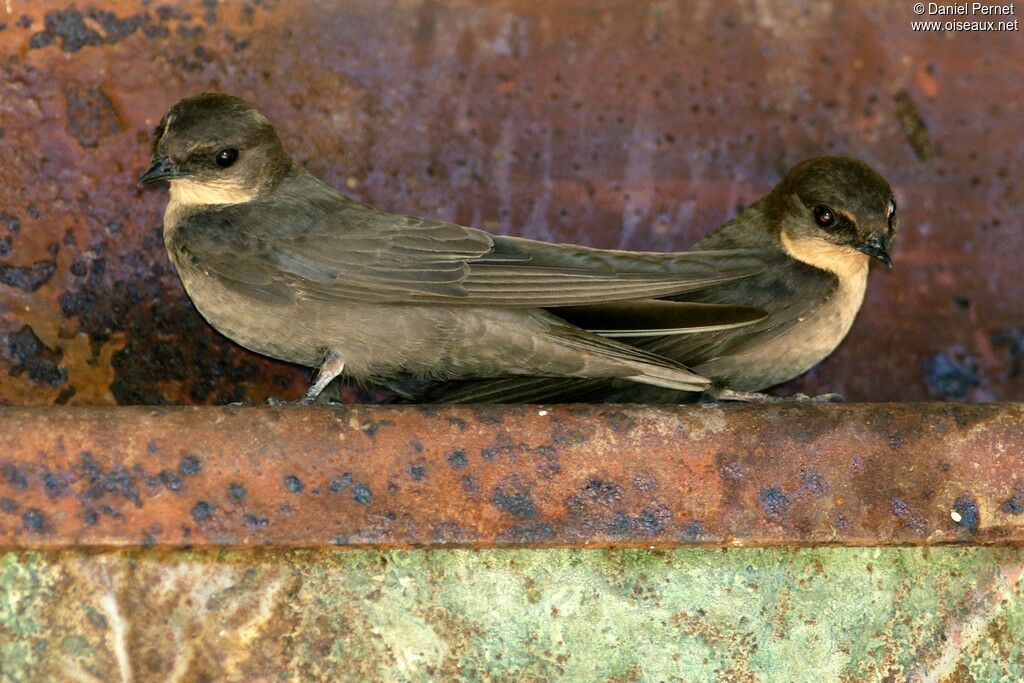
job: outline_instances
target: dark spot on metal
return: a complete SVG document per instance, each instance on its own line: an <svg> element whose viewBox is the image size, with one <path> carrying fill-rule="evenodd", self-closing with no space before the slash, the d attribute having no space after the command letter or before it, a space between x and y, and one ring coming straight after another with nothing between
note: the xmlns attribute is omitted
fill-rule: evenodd
<svg viewBox="0 0 1024 683"><path fill-rule="evenodd" d="M353 500L361 504L367 504L373 500L373 494L367 483L358 483L353 486L352 493Z"/></svg>
<svg viewBox="0 0 1024 683"><path fill-rule="evenodd" d="M155 441L151 440L147 444L147 452L150 454L154 454L158 452L159 448Z"/></svg>
<svg viewBox="0 0 1024 683"><path fill-rule="evenodd" d="M46 495L51 499L56 499L66 494L68 487L68 483L64 476L56 474L47 470L43 475L43 482Z"/></svg>
<svg viewBox="0 0 1024 683"><path fill-rule="evenodd" d="M144 24L143 29L146 36L150 38L167 38L170 34L169 30L164 26L152 24Z"/></svg>
<svg viewBox="0 0 1024 683"><path fill-rule="evenodd" d="M447 455L447 461L450 467L457 469L461 469L468 466L468 457L466 451L461 448L457 448L450 451Z"/></svg>
<svg viewBox="0 0 1024 683"><path fill-rule="evenodd" d="M699 521L691 521L684 526L680 535L680 540L685 543L695 543L704 540L706 533L704 525Z"/></svg>
<svg viewBox="0 0 1024 683"><path fill-rule="evenodd" d="M469 475L463 476L461 481L462 489L465 493L470 494L475 493L479 491L479 484L476 478Z"/></svg>
<svg viewBox="0 0 1024 683"><path fill-rule="evenodd" d="M516 517L523 518L531 518L537 515L536 507L532 499L530 488L516 476L511 476L495 487L492 492L491 501L498 508Z"/></svg>
<svg viewBox="0 0 1024 683"><path fill-rule="evenodd" d="M895 97L896 113L904 132L905 138L919 161L929 161L933 156L933 150L927 127L914 101L908 91L900 90Z"/></svg>
<svg viewBox="0 0 1024 683"><path fill-rule="evenodd" d="M409 444L414 453L418 454L422 454L424 450L423 444L417 439L410 439Z"/></svg>
<svg viewBox="0 0 1024 683"><path fill-rule="evenodd" d="M52 260L39 260L28 266L16 266L5 264L0 264L0 283L29 292L36 291L51 279L56 270L56 263Z"/></svg>
<svg viewBox="0 0 1024 683"><path fill-rule="evenodd" d="M159 481L170 491L175 493L180 492L183 487L183 482L173 470L165 469L158 474Z"/></svg>
<svg viewBox="0 0 1024 683"><path fill-rule="evenodd" d="M894 515L902 517L909 514L909 507L906 502L899 498L890 498L890 509Z"/></svg>
<svg viewBox="0 0 1024 683"><path fill-rule="evenodd" d="M208 520L212 517L213 511L212 506L207 501L199 500L193 507L191 511L191 516L194 521L198 523Z"/></svg>
<svg viewBox="0 0 1024 683"><path fill-rule="evenodd" d="M632 529L632 520L627 513L620 511L613 514L612 519L608 522L607 529L608 533L615 536L625 536L629 534Z"/></svg>
<svg viewBox="0 0 1024 683"><path fill-rule="evenodd" d="M5 212L0 212L0 221L6 223L8 229L11 233L15 233L19 232L21 225L20 220L13 215Z"/></svg>
<svg viewBox="0 0 1024 683"><path fill-rule="evenodd" d="M958 427L966 427L970 421L966 413L962 407L954 405L950 407L950 412L954 419L954 421Z"/></svg>
<svg viewBox="0 0 1024 683"><path fill-rule="evenodd" d="M955 306L961 310L967 310L970 306L970 300L968 297L959 295L952 295L952 301Z"/></svg>
<svg viewBox="0 0 1024 683"><path fill-rule="evenodd" d="M890 445L893 449L899 450L902 446L904 441L902 436L898 434L894 434L889 437L889 441Z"/></svg>
<svg viewBox="0 0 1024 683"><path fill-rule="evenodd" d="M426 470L424 463L418 463L409 466L408 471L411 478L416 481L421 481L425 478Z"/></svg>
<svg viewBox="0 0 1024 683"><path fill-rule="evenodd" d="M284 479L284 484L287 490L293 493L298 493L303 491L305 487L300 478L294 475L287 475Z"/></svg>
<svg viewBox="0 0 1024 683"><path fill-rule="evenodd" d="M19 467L9 462L5 462L0 468L0 473L3 477L5 482L20 492L28 488L28 478Z"/></svg>
<svg viewBox="0 0 1024 683"><path fill-rule="evenodd" d="M99 512L112 518L119 519L123 518L123 515L117 510L108 504L100 504L98 507Z"/></svg>
<svg viewBox="0 0 1024 683"><path fill-rule="evenodd" d="M22 516L22 520L25 528L32 533L41 534L45 532L46 523L42 511L36 508L32 508L25 511Z"/></svg>
<svg viewBox="0 0 1024 683"><path fill-rule="evenodd" d="M759 504L766 513L770 515L779 515L785 513L788 509L789 505L789 501L781 488L777 487L768 487L761 490L758 496Z"/></svg>
<svg viewBox="0 0 1024 683"><path fill-rule="evenodd" d="M599 479L591 479L582 490L593 499L606 504L617 502L621 499L621 487L617 484L610 481Z"/></svg>
<svg viewBox="0 0 1024 683"><path fill-rule="evenodd" d="M66 370L57 366L64 354L60 349L53 350L46 346L36 335L30 326L25 325L16 332L8 336L8 346L13 362L9 371L10 376L17 376L23 373L27 373L28 377L35 382L52 386L58 386L65 383L67 378Z"/></svg>
<svg viewBox="0 0 1024 683"><path fill-rule="evenodd" d="M202 461L200 457L195 455L187 455L182 457L179 464L179 471L182 476L193 476L199 473L202 468Z"/></svg>
<svg viewBox="0 0 1024 683"><path fill-rule="evenodd" d="M22 14L15 23L16 26L27 29L31 27L32 23L32 19L28 15Z"/></svg>
<svg viewBox="0 0 1024 683"><path fill-rule="evenodd" d="M84 13L73 7L63 10L50 12L45 16L44 31L33 35L29 47L42 47L50 44L58 37L61 41L61 47L63 51L71 53L79 51L82 47L116 43L135 32L141 27L149 36L150 20L149 14L139 14L123 18L110 11L91 8ZM93 28L96 24L102 30L102 34Z"/></svg>
<svg viewBox="0 0 1024 683"><path fill-rule="evenodd" d="M980 520L979 510L976 500L971 496L966 494L958 497L954 502L953 509L959 517L959 521L954 520L956 524L973 534L978 531Z"/></svg>
<svg viewBox="0 0 1024 683"><path fill-rule="evenodd" d="M660 534L672 520L672 512L664 505L657 504L643 510L636 518L636 525L637 529L641 535L650 536Z"/></svg>
<svg viewBox="0 0 1024 683"><path fill-rule="evenodd" d="M931 393L936 397L947 400L962 400L966 398L970 390L981 385L978 362L964 347L955 346L942 353L935 355L926 363L925 376Z"/></svg>
<svg viewBox="0 0 1024 683"><path fill-rule="evenodd" d="M54 400L54 405L66 405L69 400L75 395L77 390L74 386L68 386L63 388Z"/></svg>
<svg viewBox="0 0 1024 683"><path fill-rule="evenodd" d="M89 484L82 495L85 499L94 500L109 494L121 496L135 503L140 508L142 504L134 478L122 465L105 472L90 451L81 452L81 474ZM111 514L115 513L111 507Z"/></svg>
<svg viewBox="0 0 1024 683"><path fill-rule="evenodd" d="M229 484L228 490L229 496L233 501L242 501L246 496L246 489L241 483L233 482Z"/></svg>
<svg viewBox="0 0 1024 683"><path fill-rule="evenodd" d="M269 525L269 519L264 517L259 517L255 515L246 513L243 517L244 522L249 525L259 528L267 528Z"/></svg>
<svg viewBox="0 0 1024 683"><path fill-rule="evenodd" d="M637 420L632 416L623 412L609 412L603 416L604 420L614 433L620 435L626 434L635 429L638 424Z"/></svg>
<svg viewBox="0 0 1024 683"><path fill-rule="evenodd" d="M6 257L10 253L12 246L12 241L9 236L5 236L0 239L0 257Z"/></svg>
<svg viewBox="0 0 1024 683"><path fill-rule="evenodd" d="M333 544L336 546L346 546L349 544L349 540L348 536L344 535L336 535L333 539Z"/></svg>
<svg viewBox="0 0 1024 683"><path fill-rule="evenodd" d="M205 34L205 30L202 26L198 25L191 27L185 24L178 23L177 33L180 37L188 39L201 37Z"/></svg>
<svg viewBox="0 0 1024 683"><path fill-rule="evenodd" d="M514 449L514 445L510 437L504 433L498 433L495 437L494 443L481 449L481 455L485 460L492 461L503 455L507 455L512 453Z"/></svg>
<svg viewBox="0 0 1024 683"><path fill-rule="evenodd" d="M156 9L157 17L159 21L165 22L178 17L179 15L178 10L172 6L164 4L157 7Z"/></svg>
<svg viewBox="0 0 1024 683"><path fill-rule="evenodd" d="M40 216L40 212L38 208L35 204L29 204L26 210L27 215L34 220L38 220Z"/></svg>
<svg viewBox="0 0 1024 683"><path fill-rule="evenodd" d="M346 473L333 477L329 484L329 491L336 494L339 493L346 488L352 485L353 481L353 476L351 472L344 472Z"/></svg>
<svg viewBox="0 0 1024 683"><path fill-rule="evenodd" d="M1005 501L1000 508L1002 512L1015 515L1019 515L1024 513L1024 492L1018 492Z"/></svg>
<svg viewBox="0 0 1024 683"><path fill-rule="evenodd" d="M822 495L827 491L823 476L816 469L812 469L801 470L800 475L801 481L805 489L814 496Z"/></svg>
<svg viewBox="0 0 1024 683"><path fill-rule="evenodd" d="M66 113L68 133L84 148L95 148L100 140L121 130L122 124L109 98L98 88L86 87L71 81L65 87Z"/></svg>
<svg viewBox="0 0 1024 683"><path fill-rule="evenodd" d="M207 9L204 17L204 21L209 24L217 24L217 8L218 0L203 0L203 6ZM246 6L249 6L247 4L243 6L243 14Z"/></svg>
<svg viewBox="0 0 1024 683"><path fill-rule="evenodd" d="M98 523L99 519L99 515L96 510L89 508L82 511L82 518L84 522L87 526L94 526Z"/></svg>
<svg viewBox="0 0 1024 683"><path fill-rule="evenodd" d="M0 511L7 513L14 513L18 508L18 504L13 500L9 498L0 498Z"/></svg>
<svg viewBox="0 0 1024 683"><path fill-rule="evenodd" d="M450 425L457 428L461 431L465 431L468 427L468 423L463 419L459 417L455 416L449 416L448 420Z"/></svg>
<svg viewBox="0 0 1024 683"><path fill-rule="evenodd" d="M52 33L45 31L34 33L30 38L29 43L29 49L39 49L47 46L53 43L56 37Z"/></svg>

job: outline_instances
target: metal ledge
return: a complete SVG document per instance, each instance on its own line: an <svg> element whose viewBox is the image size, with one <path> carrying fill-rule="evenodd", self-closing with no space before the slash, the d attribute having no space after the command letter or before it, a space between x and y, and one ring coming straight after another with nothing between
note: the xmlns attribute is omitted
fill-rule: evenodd
<svg viewBox="0 0 1024 683"><path fill-rule="evenodd" d="M5 547L256 546L536 546L613 547L944 544L949 543L1016 544L1024 543L1024 404L851 404L822 406L549 406L424 407L14 408L0 410L0 545Z"/></svg>

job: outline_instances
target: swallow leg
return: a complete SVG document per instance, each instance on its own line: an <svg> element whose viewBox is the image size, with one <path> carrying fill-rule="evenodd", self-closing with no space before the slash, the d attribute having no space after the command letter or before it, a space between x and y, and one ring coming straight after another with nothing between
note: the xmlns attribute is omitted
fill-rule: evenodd
<svg viewBox="0 0 1024 683"><path fill-rule="evenodd" d="M331 381L341 374L345 366L344 361L338 353L330 349L326 355L324 360L318 370L316 378L312 385L298 402L299 404L308 405L315 403L320 394L327 386Z"/></svg>
<svg viewBox="0 0 1024 683"><path fill-rule="evenodd" d="M789 397L780 397L758 392L752 392L738 391L725 388L717 388L713 387L705 391L702 395L702 400L707 399L713 401L732 401L754 403L790 403L794 402L814 404L840 402L844 400L841 395L834 393L827 393L812 397L805 394L799 393Z"/></svg>

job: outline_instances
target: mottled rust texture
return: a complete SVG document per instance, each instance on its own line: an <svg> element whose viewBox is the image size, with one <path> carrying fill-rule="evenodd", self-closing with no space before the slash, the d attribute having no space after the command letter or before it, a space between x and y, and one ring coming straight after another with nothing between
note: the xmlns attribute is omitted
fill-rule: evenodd
<svg viewBox="0 0 1024 683"><path fill-rule="evenodd" d="M1024 405L852 405L821 407L698 406L662 408L600 406L444 408L126 408L10 409L0 412L0 546L22 547L178 545L375 546L671 546L681 544L728 546L816 544L862 545L1024 542Z"/></svg>
<svg viewBox="0 0 1024 683"><path fill-rule="evenodd" d="M185 2L10 0L0 9L0 400L13 404L209 403L298 396L306 372L246 353L208 328L185 297L161 247L160 222L165 190L141 192L133 183L147 163L150 131L164 110L180 97L215 87L252 99L273 118L296 159L334 184L386 209L450 219L529 237L645 249L683 249L770 187L789 164L820 153L853 153L876 165L895 185L904 221L892 270L873 273L864 309L848 341L823 366L785 390L836 391L856 400L1024 400L1024 294L1020 274L1024 249L1024 69L1020 33L913 33L908 2L694 2L398 1Z"/></svg>

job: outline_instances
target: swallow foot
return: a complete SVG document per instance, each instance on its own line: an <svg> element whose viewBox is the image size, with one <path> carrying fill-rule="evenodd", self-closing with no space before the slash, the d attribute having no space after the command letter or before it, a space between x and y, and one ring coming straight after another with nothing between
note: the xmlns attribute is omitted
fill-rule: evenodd
<svg viewBox="0 0 1024 683"><path fill-rule="evenodd" d="M749 392L720 388L716 388L704 392L701 396L701 402L734 401L739 402L769 404L799 403L816 404L823 404L841 402L845 400L841 395L834 393L827 393L816 396L811 396L801 393L788 397L780 397L758 392Z"/></svg>

